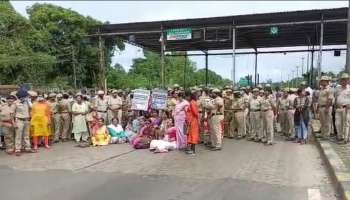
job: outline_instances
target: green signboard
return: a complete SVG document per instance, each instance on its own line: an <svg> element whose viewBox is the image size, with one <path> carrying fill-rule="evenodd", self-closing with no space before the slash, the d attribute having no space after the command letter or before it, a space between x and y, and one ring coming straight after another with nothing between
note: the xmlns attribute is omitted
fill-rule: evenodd
<svg viewBox="0 0 350 200"><path fill-rule="evenodd" d="M242 78L240 78L239 83L239 85L245 87L246 85L247 87L249 83L248 79Z"/></svg>
<svg viewBox="0 0 350 200"><path fill-rule="evenodd" d="M279 33L279 28L276 26L272 26L274 27L270 27L270 35L278 35Z"/></svg>
<svg viewBox="0 0 350 200"><path fill-rule="evenodd" d="M176 29L170 29L166 30L166 38L168 41L181 40L185 40L192 39L192 29L190 28L180 28Z"/></svg>

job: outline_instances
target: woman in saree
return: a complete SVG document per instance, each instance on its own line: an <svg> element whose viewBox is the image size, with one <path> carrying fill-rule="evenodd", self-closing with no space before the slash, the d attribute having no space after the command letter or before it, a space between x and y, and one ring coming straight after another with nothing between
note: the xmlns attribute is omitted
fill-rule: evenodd
<svg viewBox="0 0 350 200"><path fill-rule="evenodd" d="M178 95L178 101L176 105L173 113L172 113L174 118L176 130L176 145L178 149L185 149L187 145L186 135L185 134L185 130L186 112L189 105L188 101L184 99L184 94L183 92L179 92Z"/></svg>
<svg viewBox="0 0 350 200"><path fill-rule="evenodd" d="M147 119L148 120L145 120L144 124L139 133L131 142L132 146L136 149L147 149L150 147L150 143L154 137L153 128L151 120Z"/></svg>
<svg viewBox="0 0 350 200"><path fill-rule="evenodd" d="M195 145L198 144L199 136L199 114L196 96L195 94L188 91L185 95L186 100L190 102L189 106L186 113L187 134L187 139L188 147L186 153L191 154L195 154Z"/></svg>
<svg viewBox="0 0 350 200"><path fill-rule="evenodd" d="M104 123L104 119L99 117L98 122L93 128L93 133L91 139L93 147L94 146L103 146L108 145L110 140L110 136L107 128L105 124Z"/></svg>
<svg viewBox="0 0 350 200"><path fill-rule="evenodd" d="M126 142L127 138L125 134L124 130L122 126L119 122L118 118L114 118L110 121L112 122L111 124L107 126L109 133L111 137L110 143L113 144L121 144Z"/></svg>
<svg viewBox="0 0 350 200"><path fill-rule="evenodd" d="M39 137L43 137L44 139L44 145L47 150L49 147L49 137L51 133L50 131L51 117L51 110L49 104L45 101L44 97L40 95L40 96L37 97L37 101L33 103L31 113L32 118L31 119L31 133L33 144L33 151L37 151L38 147Z"/></svg>

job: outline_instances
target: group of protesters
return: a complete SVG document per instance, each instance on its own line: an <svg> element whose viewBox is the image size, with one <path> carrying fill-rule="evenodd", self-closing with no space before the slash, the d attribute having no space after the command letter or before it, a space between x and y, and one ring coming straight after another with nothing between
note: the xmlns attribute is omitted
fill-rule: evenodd
<svg viewBox="0 0 350 200"><path fill-rule="evenodd" d="M168 90L167 100L165 109L154 109L150 107L146 110L133 109L133 91L120 90L98 91L96 96L94 91L82 90L76 94L63 92L53 93L45 93L21 88L13 92L1 101L0 111L1 125L1 145L9 155L20 155L26 152L33 153L38 152L39 146L49 149L52 144L74 140L79 147L100 146L114 144L129 143L134 149L149 149L154 152L166 152L177 149L192 155L196 154L196 145L201 142L212 151L221 151L224 137L259 142L273 146L275 133L279 133L289 140L302 144L307 143L309 137L312 118L320 119L321 129L321 137L328 140L332 133L337 135L336 139L342 143L347 143L349 139L350 116L348 112L350 104L349 76L345 73L340 76L339 84L330 84L331 79L326 76L322 76L319 82L319 90L313 90L304 82L297 88L272 88L270 84L258 85L254 88L248 87L235 88L228 86L221 89L217 88L195 87L185 90L176 84Z"/></svg>

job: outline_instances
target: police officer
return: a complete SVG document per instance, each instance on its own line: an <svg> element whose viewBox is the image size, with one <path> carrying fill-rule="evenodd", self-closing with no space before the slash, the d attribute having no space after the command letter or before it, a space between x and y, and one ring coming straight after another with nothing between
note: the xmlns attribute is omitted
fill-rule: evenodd
<svg viewBox="0 0 350 200"><path fill-rule="evenodd" d="M99 118L103 118L105 123L107 123L107 114L108 102L108 98L104 95L104 91L100 90L99 89L98 94L97 92L98 96L96 100L96 106L98 117Z"/></svg>
<svg viewBox="0 0 350 200"><path fill-rule="evenodd" d="M70 134L69 132L71 124L71 105L69 99L69 94L67 93L63 93L62 98L58 103L58 112L59 112L62 129L61 138L64 143L70 139ZM57 135L56 138L57 140Z"/></svg>
<svg viewBox="0 0 350 200"><path fill-rule="evenodd" d="M331 131L332 117L332 105L334 100L334 96L333 92L329 86L329 83L331 79L327 76L322 76L320 80L320 87L318 103L318 110L320 115L321 131L321 135L324 139L328 139L330 135Z"/></svg>
<svg viewBox="0 0 350 200"><path fill-rule="evenodd" d="M36 152L31 149L30 136L30 109L28 100L27 95L28 97L28 92L25 90L19 90L17 93L17 97L20 99L16 102L15 111L15 130L16 134L15 141L15 151L16 155L20 155L22 149L23 149L27 152ZM24 144L24 147L22 148L22 144Z"/></svg>
<svg viewBox="0 0 350 200"><path fill-rule="evenodd" d="M221 93L219 89L213 89L212 94L212 100L207 104L206 108L210 110L209 119L210 134L211 144L211 150L215 150L214 151L223 149L222 148L222 139L223 135L222 124L224 117L223 112L224 114L224 102L221 96Z"/></svg>
<svg viewBox="0 0 350 200"><path fill-rule="evenodd" d="M234 99L235 99L232 106L234 114L234 118L235 124L237 128L237 137L234 138L240 139L244 137L245 137L246 131L245 112L246 104L245 100L242 96L241 92L239 91L235 91L234 94Z"/></svg>
<svg viewBox="0 0 350 200"><path fill-rule="evenodd" d="M274 119L275 103L270 92L268 91L264 91L264 95L261 100L261 110L263 125L262 135L261 140L263 143L267 142L267 144L272 145L274 142L274 132L273 123Z"/></svg>
<svg viewBox="0 0 350 200"><path fill-rule="evenodd" d="M209 90L206 88L204 88L200 97L199 98L199 105L200 123L200 141L206 144L210 144L210 140L208 132L206 127L207 127L209 110L206 107L207 105L210 101Z"/></svg>
<svg viewBox="0 0 350 200"><path fill-rule="evenodd" d="M122 122L122 108L123 102L122 98L118 95L118 91L117 90L113 90L112 92L112 96L109 98L108 99L108 118L109 122L107 123L111 123L111 121L113 118L117 118L120 123Z"/></svg>
<svg viewBox="0 0 350 200"><path fill-rule="evenodd" d="M289 100L288 95L289 97L288 91L289 93L288 89L284 89L283 93L281 98L278 98L277 104L278 120L280 124L281 128L281 131L282 135L287 136L288 136L289 130L290 125L288 119L288 115L289 107L290 109L293 105L291 101Z"/></svg>
<svg viewBox="0 0 350 200"><path fill-rule="evenodd" d="M249 103L248 105L249 111L249 115L250 121L253 123L250 123L250 129L251 131L249 137L248 135L248 140L255 140L257 143L259 140L259 136L261 132L261 108L261 99L259 96L259 90L258 88L254 88L252 98L249 99Z"/></svg>
<svg viewBox="0 0 350 200"><path fill-rule="evenodd" d="M233 120L233 109L232 111L233 98L232 89L226 87L225 91L224 102L224 137L234 138L233 137L233 129L231 129L231 125Z"/></svg>
<svg viewBox="0 0 350 200"><path fill-rule="evenodd" d="M335 115L335 124L337 132L337 139L340 141L338 142L347 143L349 138L348 137L347 133L345 131L345 126L347 122L347 118L346 117L348 112L347 107L350 103L350 91L349 80L349 76L347 73L343 73L340 78L340 86L336 88L335 97L335 110L336 108Z"/></svg>
<svg viewBox="0 0 350 200"><path fill-rule="evenodd" d="M6 98L6 103L1 106L0 111L1 124L3 131L4 138L4 142L6 147L6 152L10 155L14 153L14 143L15 131L14 127L15 127L14 123L15 111L16 107L14 103L16 99L16 96L12 95L11 95Z"/></svg>

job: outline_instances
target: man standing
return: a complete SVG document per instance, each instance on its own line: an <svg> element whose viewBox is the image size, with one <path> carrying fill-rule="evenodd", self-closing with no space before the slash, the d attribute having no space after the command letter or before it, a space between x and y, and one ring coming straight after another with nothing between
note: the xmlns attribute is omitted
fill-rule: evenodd
<svg viewBox="0 0 350 200"><path fill-rule="evenodd" d="M207 107L210 111L209 120L210 133L211 145L211 150L215 151L217 150L221 150L222 148L222 138L223 134L222 125L224 118L224 114L223 116L224 110L224 102L221 96L221 91L218 89L213 89L212 94L212 101L208 103L206 109Z"/></svg>
<svg viewBox="0 0 350 200"><path fill-rule="evenodd" d="M96 100L96 106L98 118L103 118L105 123L107 123L107 114L108 102L108 98L106 97L105 96L103 91L101 90L99 90L97 94L98 94L98 96Z"/></svg>
<svg viewBox="0 0 350 200"><path fill-rule="evenodd" d="M15 134L14 123L15 111L16 107L14 103L16 99L16 96L12 95L11 95L6 98L6 103L1 106L0 111L1 125L3 130L4 140L6 148L6 153L10 155L14 154L14 138Z"/></svg>
<svg viewBox="0 0 350 200"><path fill-rule="evenodd" d="M291 125L289 122L288 116L289 108L290 110L293 106L293 105L292 101L290 101L288 92L290 91L287 89L286 88L283 92L282 97L280 98L278 98L277 103L278 121L279 121L281 127L281 131L282 135L289 137L290 136L289 133Z"/></svg>
<svg viewBox="0 0 350 200"><path fill-rule="evenodd" d="M228 88L227 87L225 91L224 102L224 137L228 137L232 139L234 130L232 129L231 128L231 121L233 121L233 113L232 106L233 100L232 89Z"/></svg>
<svg viewBox="0 0 350 200"><path fill-rule="evenodd" d="M274 142L274 130L273 125L275 109L275 103L271 94L269 91L264 91L264 95L262 99L261 100L261 109L263 125L262 135L261 140L263 143L267 142L267 144L272 145Z"/></svg>
<svg viewBox="0 0 350 200"><path fill-rule="evenodd" d="M335 124L337 132L337 138L339 142L346 143L348 139L347 134L345 131L345 127L346 123L347 123L346 118L348 111L346 107L350 104L350 91L349 80L349 76L347 73L343 73L340 78L340 86L336 88L335 97L335 109L336 107L335 116Z"/></svg>
<svg viewBox="0 0 350 200"><path fill-rule="evenodd" d="M108 99L108 123L110 124L112 119L115 118L117 118L120 123L122 122L122 108L123 102L122 98L118 95L118 91L117 90L113 90L112 92L112 96L109 98Z"/></svg>
<svg viewBox="0 0 350 200"><path fill-rule="evenodd" d="M17 98L18 96L19 100L15 105L16 105L15 110L15 130L16 134L15 139L15 154L19 156L21 152L22 146L22 144L24 144L24 148L23 149L27 152L35 152L31 149L30 136L30 118L29 103L27 98L28 94L29 93L25 90L19 90L17 93Z"/></svg>
<svg viewBox="0 0 350 200"><path fill-rule="evenodd" d="M206 109L206 105L210 102L209 91L207 88L204 88L200 97L199 98L199 105L200 123L200 141L206 144L207 143L211 142L210 141L207 129L208 117L208 109Z"/></svg>
<svg viewBox="0 0 350 200"><path fill-rule="evenodd" d="M257 143L259 140L259 136L261 132L261 101L259 95L259 90L258 88L254 88L253 91L253 96L249 100L248 109L249 107L249 115L250 121L253 123L250 123L250 131L251 129L250 135L248 138L248 140L255 140Z"/></svg>
<svg viewBox="0 0 350 200"><path fill-rule="evenodd" d="M237 137L234 138L239 139L245 137L246 131L245 112L246 104L245 99L241 96L241 92L239 91L235 91L234 94L234 101L232 107L234 115L234 122L237 128Z"/></svg>
<svg viewBox="0 0 350 200"><path fill-rule="evenodd" d="M51 109L52 116L51 121L51 128L53 135L53 141L54 143L58 143L59 141L59 139L56 140L57 135L59 135L60 131L60 116L58 112L58 107L56 99L56 93L50 93L49 95L49 99L48 103Z"/></svg>
<svg viewBox="0 0 350 200"><path fill-rule="evenodd" d="M321 131L321 136L325 139L329 139L331 131L332 117L332 106L334 99L333 93L329 86L330 78L326 76L322 76L320 80L320 89L318 103L318 110L320 115Z"/></svg>
<svg viewBox="0 0 350 200"><path fill-rule="evenodd" d="M70 131L71 119L71 105L69 101L69 97L68 93L63 93L63 99L58 102L58 111L60 115L60 119L62 123L62 134L61 136L62 142L65 142L69 140L70 136L69 129Z"/></svg>

